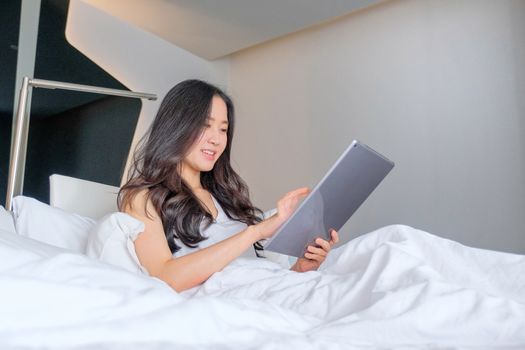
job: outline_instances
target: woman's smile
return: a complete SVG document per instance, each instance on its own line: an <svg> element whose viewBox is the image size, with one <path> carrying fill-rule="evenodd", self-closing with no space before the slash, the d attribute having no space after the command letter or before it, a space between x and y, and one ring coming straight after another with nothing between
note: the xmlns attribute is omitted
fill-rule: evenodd
<svg viewBox="0 0 525 350"><path fill-rule="evenodd" d="M215 160L215 156L217 152L212 150L206 149L202 149L201 151L203 155L203 156L206 160L213 161Z"/></svg>

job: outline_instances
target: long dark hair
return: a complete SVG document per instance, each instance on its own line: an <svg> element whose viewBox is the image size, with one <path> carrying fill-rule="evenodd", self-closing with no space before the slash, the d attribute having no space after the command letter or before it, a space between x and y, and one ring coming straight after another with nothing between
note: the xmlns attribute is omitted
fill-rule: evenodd
<svg viewBox="0 0 525 350"><path fill-rule="evenodd" d="M164 98L149 130L139 143L134 156L127 183L119 190L118 205L120 210L127 206L140 191L147 190L147 195L161 219L170 250L174 253L180 249L175 240L177 238L186 246L194 248L206 238L200 232L201 222L207 227L213 222L213 218L204 205L196 196L182 178L180 172L182 161L200 135L209 117L212 98L217 95L225 102L227 109L228 126L226 147L211 171L201 173L201 185L215 197L229 218L251 225L261 221L262 211L251 204L247 185L230 165L230 158L234 127L234 109L232 101L221 89L201 80L186 80L173 87ZM257 242L254 246L256 250L262 250L261 245ZM146 215L150 216L145 206Z"/></svg>

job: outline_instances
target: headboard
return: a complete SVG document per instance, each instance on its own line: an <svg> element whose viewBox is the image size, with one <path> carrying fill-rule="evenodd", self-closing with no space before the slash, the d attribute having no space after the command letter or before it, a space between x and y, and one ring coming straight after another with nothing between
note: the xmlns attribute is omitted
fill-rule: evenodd
<svg viewBox="0 0 525 350"><path fill-rule="evenodd" d="M118 187L80 179L56 174L50 175L50 205L56 207L85 216L97 219L109 213L118 211L117 204Z"/></svg>

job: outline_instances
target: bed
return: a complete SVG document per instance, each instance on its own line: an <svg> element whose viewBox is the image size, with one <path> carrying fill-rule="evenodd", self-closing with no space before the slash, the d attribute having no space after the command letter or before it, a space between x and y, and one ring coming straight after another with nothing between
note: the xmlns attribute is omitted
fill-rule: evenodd
<svg viewBox="0 0 525 350"><path fill-rule="evenodd" d="M53 206L22 196L15 198L13 212L0 208L0 320L0 348L135 349L273 349L292 348L315 349L381 349L385 348L464 349L525 348L525 256L472 248L404 225L387 226L359 237L333 250L319 271L300 274L286 270L286 260L239 258L222 271L215 274L203 285L179 294L163 282L147 275L134 254L133 241L144 227L126 214L114 212L115 188L62 177L53 177ZM60 197L60 189L76 188L76 195L66 200ZM85 208L78 205L92 200L98 205Z"/></svg>

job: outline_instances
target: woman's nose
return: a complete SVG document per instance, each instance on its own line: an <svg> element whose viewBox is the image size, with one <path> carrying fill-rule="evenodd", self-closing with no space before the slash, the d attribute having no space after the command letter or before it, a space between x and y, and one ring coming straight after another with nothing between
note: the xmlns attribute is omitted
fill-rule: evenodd
<svg viewBox="0 0 525 350"><path fill-rule="evenodd" d="M211 129L208 135L208 142L211 144L216 146L220 144L220 130L214 129L216 128L211 128Z"/></svg>
<svg viewBox="0 0 525 350"><path fill-rule="evenodd" d="M218 136L214 134L212 136L211 134L209 138L208 139L208 143L209 143L215 146L219 145Z"/></svg>

